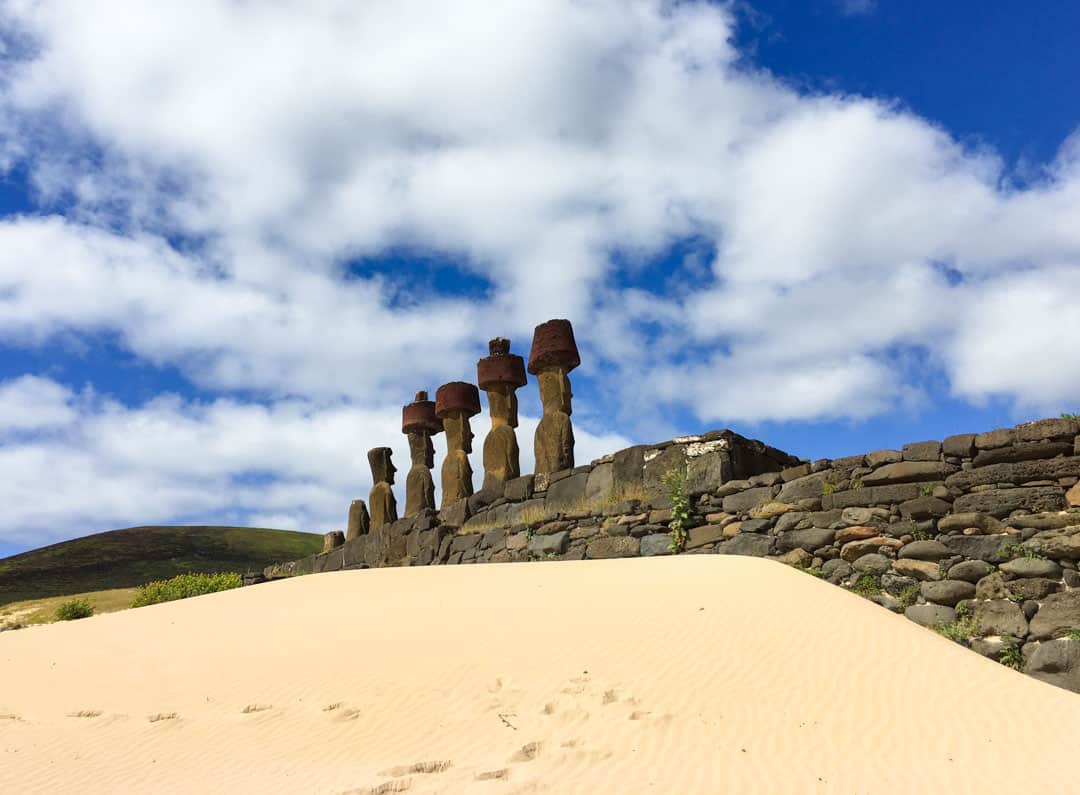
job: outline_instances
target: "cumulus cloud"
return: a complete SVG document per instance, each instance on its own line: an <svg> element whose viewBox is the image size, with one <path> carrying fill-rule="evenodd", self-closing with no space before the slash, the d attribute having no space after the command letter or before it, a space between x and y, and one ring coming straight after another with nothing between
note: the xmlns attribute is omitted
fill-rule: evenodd
<svg viewBox="0 0 1080 795"><path fill-rule="evenodd" d="M64 218L20 217L0 222L0 342L34 346L63 333L111 331L140 359L175 366L210 395L252 391L261 397L355 406L389 415L419 387L466 376L488 337L504 333L523 349L533 324L554 316L572 317L584 352L577 411L587 427L647 439L670 430L672 407L708 423L870 417L918 399L931 375L966 401L1002 397L1016 405L1048 405L1078 392L1080 302L1066 300L1080 271L1080 137L1064 143L1059 157L1021 185L995 151L964 146L934 122L878 99L801 93L742 61L732 42L733 18L725 5L634 0L483 2L296 0L86 4L77 0L0 0L0 28L8 32L0 98L0 166L26 169L45 208L64 208ZM403 249L442 258L480 286L469 298L433 289L422 268L402 269L392 253ZM674 243L701 240L710 254L676 262L663 259ZM903 363L913 350L933 373ZM1042 365L1048 348L1061 366ZM266 516L289 516L284 503Z"/></svg>

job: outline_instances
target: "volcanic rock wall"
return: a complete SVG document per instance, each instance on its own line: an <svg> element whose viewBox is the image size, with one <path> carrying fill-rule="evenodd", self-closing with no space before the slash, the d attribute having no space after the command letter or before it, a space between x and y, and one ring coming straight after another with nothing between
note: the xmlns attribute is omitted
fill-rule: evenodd
<svg viewBox="0 0 1080 795"><path fill-rule="evenodd" d="M502 494L480 493L440 514L428 511L303 560L266 569L267 580L302 573L384 566L579 559L681 554L734 554L770 557L857 592L925 626L932 626L979 652L1053 684L1080 691L1080 423L1071 419L1048 419L980 434L963 434L835 460L803 461L727 430L622 451L586 466L552 474L541 492L531 475L507 482ZM670 470L680 474L690 506L685 544L672 543L671 487L663 481Z"/></svg>

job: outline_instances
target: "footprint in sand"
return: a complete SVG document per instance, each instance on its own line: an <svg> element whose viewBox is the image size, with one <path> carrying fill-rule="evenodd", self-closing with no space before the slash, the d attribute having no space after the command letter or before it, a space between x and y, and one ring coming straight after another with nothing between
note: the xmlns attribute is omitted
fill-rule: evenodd
<svg viewBox="0 0 1080 795"><path fill-rule="evenodd" d="M81 711L72 712L67 714L68 717L77 718L95 718L100 716L104 713L100 710L79 710Z"/></svg>
<svg viewBox="0 0 1080 795"><path fill-rule="evenodd" d="M340 795L388 795L405 792L411 787L412 779L397 779L379 785L351 790L343 793Z"/></svg>
<svg viewBox="0 0 1080 795"><path fill-rule="evenodd" d="M531 742L524 745L517 751L511 757L510 761L516 763L532 761L539 756L542 746L541 742Z"/></svg>
<svg viewBox="0 0 1080 795"><path fill-rule="evenodd" d="M179 718L178 714L174 712L167 713L158 713L148 716L149 722L153 723L161 721L176 720Z"/></svg>
<svg viewBox="0 0 1080 795"><path fill-rule="evenodd" d="M505 780L509 778L510 772L508 768L503 768L495 770L478 773L474 776L476 781Z"/></svg>
<svg viewBox="0 0 1080 795"><path fill-rule="evenodd" d="M16 714L10 713L0 713L0 721L4 720L20 722L24 720L22 717Z"/></svg>
<svg viewBox="0 0 1080 795"><path fill-rule="evenodd" d="M243 708L242 713L245 714L255 713L273 709L273 705L253 704L249 704Z"/></svg>
<svg viewBox="0 0 1080 795"><path fill-rule="evenodd" d="M379 775L397 778L413 774L428 774L444 772L452 766L452 761L447 760L418 762L410 765L398 766L382 771Z"/></svg>
<svg viewBox="0 0 1080 795"><path fill-rule="evenodd" d="M343 702L336 702L323 707L321 711L328 712L338 709L342 706Z"/></svg>

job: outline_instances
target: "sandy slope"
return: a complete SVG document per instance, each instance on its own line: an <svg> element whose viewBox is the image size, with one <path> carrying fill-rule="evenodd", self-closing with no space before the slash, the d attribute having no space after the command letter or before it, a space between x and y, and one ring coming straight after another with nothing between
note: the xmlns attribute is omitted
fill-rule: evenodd
<svg viewBox="0 0 1080 795"><path fill-rule="evenodd" d="M1014 673L849 593L771 561L724 556L376 570L315 575L162 605L0 635L0 792L446 792L719 793L1076 791L1080 696Z"/></svg>

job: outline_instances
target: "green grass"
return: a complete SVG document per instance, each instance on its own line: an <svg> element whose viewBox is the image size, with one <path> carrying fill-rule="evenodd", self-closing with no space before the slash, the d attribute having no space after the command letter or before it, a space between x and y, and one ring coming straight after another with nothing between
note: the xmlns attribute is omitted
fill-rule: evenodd
<svg viewBox="0 0 1080 795"><path fill-rule="evenodd" d="M1005 638L998 656L999 663L1019 671L1023 663L1023 658L1021 648L1010 638Z"/></svg>
<svg viewBox="0 0 1080 795"><path fill-rule="evenodd" d="M901 610L905 610L915 604L920 590L918 584L904 588L899 594L898 599Z"/></svg>
<svg viewBox="0 0 1080 795"><path fill-rule="evenodd" d="M131 607L140 607L242 587L242 576L234 572L228 573L200 574L182 574L167 580L151 582L141 587L133 602Z"/></svg>
<svg viewBox="0 0 1080 795"><path fill-rule="evenodd" d="M270 564L298 559L321 552L323 535L298 532L255 528L196 526L148 526L100 533L45 547L0 560L0 607L12 603L139 587L148 582L167 579L185 573L259 570Z"/></svg>
<svg viewBox="0 0 1080 795"><path fill-rule="evenodd" d="M852 589L856 593L864 597L869 598L880 594L882 589L880 577L869 574L862 574L856 582Z"/></svg>
<svg viewBox="0 0 1080 795"><path fill-rule="evenodd" d="M960 643L964 643L970 640L974 634L975 628L974 618L968 614L952 622L937 625L933 629L947 639Z"/></svg>
<svg viewBox="0 0 1080 795"><path fill-rule="evenodd" d="M87 601L83 599L74 599L63 603L58 607L55 614L56 620L61 621L73 620L92 616L94 612L94 607Z"/></svg>

